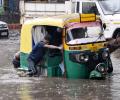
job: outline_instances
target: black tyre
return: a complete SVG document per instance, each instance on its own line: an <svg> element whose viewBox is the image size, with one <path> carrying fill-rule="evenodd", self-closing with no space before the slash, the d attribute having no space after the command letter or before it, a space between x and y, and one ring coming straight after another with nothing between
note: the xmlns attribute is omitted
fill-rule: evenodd
<svg viewBox="0 0 120 100"><path fill-rule="evenodd" d="M107 63L108 63L108 68L107 72L110 73L114 72L113 71L113 67L111 59L109 59Z"/></svg>
<svg viewBox="0 0 120 100"><path fill-rule="evenodd" d="M15 68L19 68L20 66L20 61L15 59L13 59L12 63L14 67Z"/></svg>

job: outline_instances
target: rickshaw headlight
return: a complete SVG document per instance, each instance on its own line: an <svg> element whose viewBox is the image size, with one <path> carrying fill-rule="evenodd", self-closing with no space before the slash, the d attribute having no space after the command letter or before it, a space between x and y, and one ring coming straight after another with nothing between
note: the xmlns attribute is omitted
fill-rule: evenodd
<svg viewBox="0 0 120 100"><path fill-rule="evenodd" d="M89 60L89 56L85 54L76 54L76 56L75 57L77 62L87 62Z"/></svg>
<svg viewBox="0 0 120 100"><path fill-rule="evenodd" d="M74 53L70 53L69 55L69 59L74 62L76 62L83 63L88 62L89 58L89 55L88 55L84 53L78 53L80 54L76 53L78 54Z"/></svg>
<svg viewBox="0 0 120 100"><path fill-rule="evenodd" d="M109 55L110 54L106 51L103 51L102 56L103 59L107 59Z"/></svg>

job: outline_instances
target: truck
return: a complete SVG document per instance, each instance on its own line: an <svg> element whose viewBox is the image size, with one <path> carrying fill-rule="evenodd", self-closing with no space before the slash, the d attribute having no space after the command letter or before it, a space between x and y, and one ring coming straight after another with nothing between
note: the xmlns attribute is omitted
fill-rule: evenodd
<svg viewBox="0 0 120 100"><path fill-rule="evenodd" d="M66 1L68 5L67 7L69 7L67 11L67 13L85 13L83 14L90 13L94 13L98 16L99 16L102 21L103 25L104 28L105 26L104 35L106 39L109 39L119 37L120 37L120 7L119 3L120 5L120 0L114 0L116 1L112 0L69 0L71 1Z"/></svg>

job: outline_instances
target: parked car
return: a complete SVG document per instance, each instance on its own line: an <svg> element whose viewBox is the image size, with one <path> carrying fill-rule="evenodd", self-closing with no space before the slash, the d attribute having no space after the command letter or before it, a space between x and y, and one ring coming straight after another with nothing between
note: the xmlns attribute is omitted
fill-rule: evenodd
<svg viewBox="0 0 120 100"><path fill-rule="evenodd" d="M7 23L6 23L2 21L0 21L0 38L3 37L8 37L9 35L9 31Z"/></svg>

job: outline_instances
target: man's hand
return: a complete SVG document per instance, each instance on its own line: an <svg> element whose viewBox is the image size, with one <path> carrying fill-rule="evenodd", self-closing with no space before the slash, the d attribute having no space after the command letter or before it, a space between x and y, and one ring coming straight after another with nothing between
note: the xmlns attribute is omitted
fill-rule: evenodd
<svg viewBox="0 0 120 100"><path fill-rule="evenodd" d="M64 49L63 48L63 46L61 45L57 48L60 50Z"/></svg>
<svg viewBox="0 0 120 100"><path fill-rule="evenodd" d="M49 45L45 44L44 47L50 48L53 49L57 49L62 50L63 46L62 48L62 45L58 47L59 46Z"/></svg>
<svg viewBox="0 0 120 100"><path fill-rule="evenodd" d="M64 48L61 46L57 48L60 50L62 50Z"/></svg>

